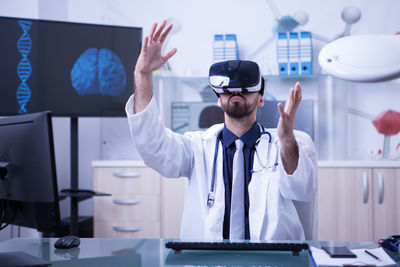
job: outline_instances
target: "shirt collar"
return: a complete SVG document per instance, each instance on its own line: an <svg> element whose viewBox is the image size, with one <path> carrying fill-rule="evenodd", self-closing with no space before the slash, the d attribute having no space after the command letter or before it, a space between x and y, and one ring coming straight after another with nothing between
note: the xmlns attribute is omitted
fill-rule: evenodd
<svg viewBox="0 0 400 267"><path fill-rule="evenodd" d="M240 137L240 138L243 142L245 144L249 147L252 147L256 142L260 135L260 129L258 123L255 123L247 132ZM227 126L225 124L224 127L222 131L222 136L223 144L224 148L228 147L238 139L238 137L225 127Z"/></svg>

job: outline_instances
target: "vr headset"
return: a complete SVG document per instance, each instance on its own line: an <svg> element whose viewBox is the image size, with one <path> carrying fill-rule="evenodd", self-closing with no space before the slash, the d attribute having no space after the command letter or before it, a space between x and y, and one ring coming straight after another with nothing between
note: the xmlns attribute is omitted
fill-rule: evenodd
<svg viewBox="0 0 400 267"><path fill-rule="evenodd" d="M214 64L210 67L209 74L209 83L212 88L217 95L222 94L230 94L234 92L240 92L247 93L258 92L263 95L264 91L264 80L260 72L259 67L257 63L251 61L237 60L228 60L230 61L219 62Z"/></svg>

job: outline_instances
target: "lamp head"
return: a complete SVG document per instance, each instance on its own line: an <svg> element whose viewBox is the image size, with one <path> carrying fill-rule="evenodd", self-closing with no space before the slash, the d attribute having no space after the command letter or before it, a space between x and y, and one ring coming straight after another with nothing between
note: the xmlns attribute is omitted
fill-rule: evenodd
<svg viewBox="0 0 400 267"><path fill-rule="evenodd" d="M359 21L361 17L361 12L359 8L355 7L347 7L342 11L341 16L343 20L346 24L353 24Z"/></svg>

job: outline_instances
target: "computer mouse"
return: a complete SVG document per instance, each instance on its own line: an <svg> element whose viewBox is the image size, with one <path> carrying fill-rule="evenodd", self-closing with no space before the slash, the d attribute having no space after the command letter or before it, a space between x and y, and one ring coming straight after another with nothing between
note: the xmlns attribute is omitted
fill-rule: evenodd
<svg viewBox="0 0 400 267"><path fill-rule="evenodd" d="M80 241L79 237L72 235L68 235L70 236L65 236L58 239L54 244L55 248L63 249L67 249L77 247L80 245Z"/></svg>

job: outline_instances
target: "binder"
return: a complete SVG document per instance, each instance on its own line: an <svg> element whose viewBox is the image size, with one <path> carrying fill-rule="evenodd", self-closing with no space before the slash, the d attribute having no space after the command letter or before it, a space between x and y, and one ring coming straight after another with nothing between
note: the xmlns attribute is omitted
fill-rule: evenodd
<svg viewBox="0 0 400 267"><path fill-rule="evenodd" d="M224 35L220 34L216 34L214 35L213 54L213 58L214 62L216 62L223 61L225 57L224 40Z"/></svg>
<svg viewBox="0 0 400 267"><path fill-rule="evenodd" d="M225 37L225 47L224 45L225 51L225 60L235 60L239 59L237 42L236 35L237 34L226 34Z"/></svg>
<svg viewBox="0 0 400 267"><path fill-rule="evenodd" d="M238 47L237 43L236 34L215 34L214 37L214 63L217 62L227 60L235 60L239 59Z"/></svg>
<svg viewBox="0 0 400 267"><path fill-rule="evenodd" d="M278 65L279 71L278 69L278 74L282 76L285 76L289 74L288 67L288 41L287 32L279 32L277 38L277 59Z"/></svg>
<svg viewBox="0 0 400 267"><path fill-rule="evenodd" d="M312 74L312 45L311 32L300 32L300 41L299 39L300 45L300 49L299 47L300 53L299 57L300 59L300 74L303 75Z"/></svg>
<svg viewBox="0 0 400 267"><path fill-rule="evenodd" d="M290 32L289 35L288 45L289 71L289 75L299 75L299 51L300 47L299 40L299 33L297 32Z"/></svg>

